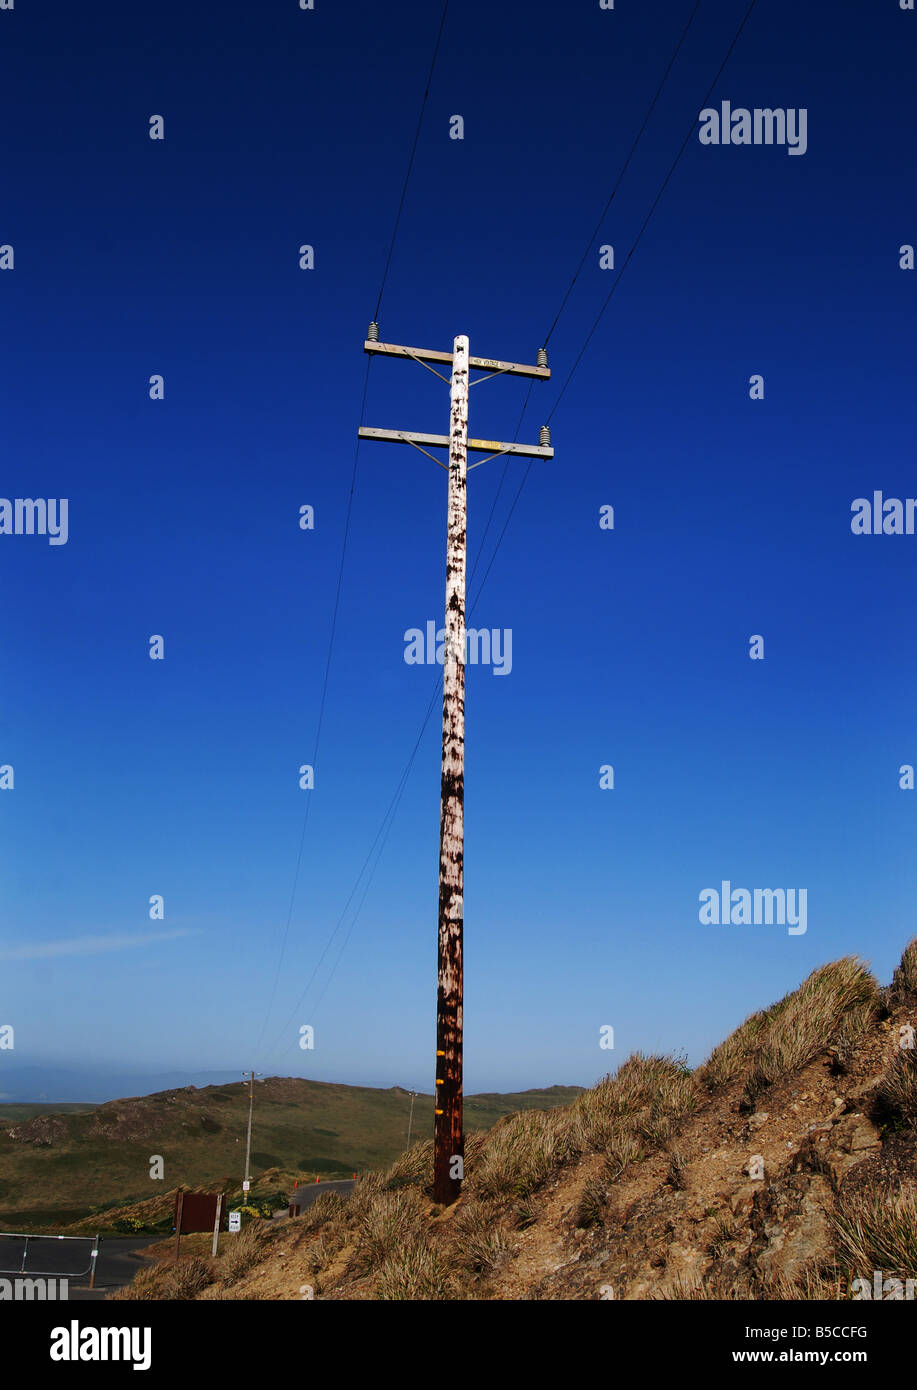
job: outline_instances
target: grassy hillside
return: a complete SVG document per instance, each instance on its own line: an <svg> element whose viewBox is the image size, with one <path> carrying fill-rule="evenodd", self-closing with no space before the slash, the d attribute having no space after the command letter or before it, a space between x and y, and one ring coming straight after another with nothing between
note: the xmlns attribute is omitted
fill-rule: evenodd
<svg viewBox="0 0 917 1390"><path fill-rule="evenodd" d="M40 1102L11 1102L0 1104L0 1130L8 1129L24 1121L43 1114L72 1113L84 1113L97 1109L97 1103L89 1102L58 1103Z"/></svg>
<svg viewBox="0 0 917 1390"><path fill-rule="evenodd" d="M431 1201L432 1143L417 1144L385 1171L364 1175L347 1200L326 1192L298 1220L256 1221L213 1262L202 1237L192 1256L174 1264L167 1244L156 1267L144 1270L119 1298L298 1299L306 1282L320 1299L600 1300L640 1299L745 1300L851 1299L882 1270L892 1297L904 1297L902 1280L917 1278L917 938L909 944L890 986L880 987L863 962L851 956L820 967L784 998L750 1016L693 1072L677 1057L632 1056L616 1072L566 1105L510 1115L466 1143L466 1179L460 1200L444 1210Z"/></svg>
<svg viewBox="0 0 917 1390"><path fill-rule="evenodd" d="M243 1176L248 1108L248 1088L241 1082L225 1086L191 1087L109 1102L86 1111L78 1107L5 1107L38 1112L0 1131L0 1226L6 1229L57 1228L113 1206L140 1202L177 1185L201 1186ZM256 1083L251 1164L253 1178L265 1170L277 1170L282 1180L339 1177L390 1164L406 1146L411 1095L399 1088L384 1090L275 1077ZM469 1131L486 1129L507 1112L548 1107L578 1094L578 1088L555 1087L550 1090L466 1098L466 1126ZM432 1136L432 1095L415 1097L412 1139ZM163 1180L151 1180L150 1169L155 1155L163 1159Z"/></svg>

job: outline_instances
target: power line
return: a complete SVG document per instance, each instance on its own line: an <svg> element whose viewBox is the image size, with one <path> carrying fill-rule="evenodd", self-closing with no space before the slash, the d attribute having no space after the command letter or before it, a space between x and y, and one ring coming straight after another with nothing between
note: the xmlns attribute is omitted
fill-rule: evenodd
<svg viewBox="0 0 917 1390"><path fill-rule="evenodd" d="M595 319L546 420L552 419L574 375L632 257L637 248L694 131L696 118L692 118L690 127L669 169L634 242L598 314ZM381 846L355 914L320 997L324 997L354 927L389 833L394 816L438 696L440 682L437 686L418 736L389 807L373 842L374 847L388 820ZM591 244L611 204L658 99L673 64L683 43L698 8L698 0L681 35L647 113L607 202L599 223L590 240ZM471 605L470 613L473 612L495 561L503 539L527 481L532 466L530 461L520 482L483 577ZM721 77L758 0L751 0L728 48L725 56L703 100L701 109L707 106L710 96ZM480 547L471 574L470 584L483 553L484 541L489 530L508 466L506 464L491 507ZM552 334L588 254L588 245L546 337L545 343ZM517 436L527 408L531 392L531 383L515 430ZM346 914L346 906L320 959L321 963ZM372 848L348 898L348 905L352 900L360 880L372 853ZM299 1008L315 976L315 970L297 1005Z"/></svg>
<svg viewBox="0 0 917 1390"><path fill-rule="evenodd" d="M397 210L393 232L386 260L373 319L378 320L385 285L392 257L408 186L412 170L433 75L438 55L448 9L449 0L445 0L422 101L420 112L410 153L407 169Z"/></svg>
<svg viewBox="0 0 917 1390"><path fill-rule="evenodd" d="M634 242L603 303L547 417L546 423L550 422L559 405L582 358L637 248L659 202L694 131L696 118L692 118L692 122L673 162L669 169ZM748 7L728 48L725 56L704 98L700 109L706 107L711 94L719 80L758 0L750 0ZM527 481L531 468L530 463L525 470L505 523L478 591L478 596L492 567L510 519ZM687 32L686 28L673 56L673 61ZM653 100L654 105L658 95L658 91ZM693 18L693 12L688 24Z"/></svg>
<svg viewBox="0 0 917 1390"><path fill-rule="evenodd" d="M697 0L682 32L640 127L601 214L584 248L582 257L558 309L544 341L546 347L555 329L577 280L593 247L595 240L606 217L639 143L699 8L701 0Z"/></svg>
<svg viewBox="0 0 917 1390"><path fill-rule="evenodd" d="M436 682L419 731L395 789L339 917L308 980L286 1022L265 1057L273 1052L279 1040L295 1019L346 917L350 906L375 852L375 860L364 885L362 894L328 976L312 1008L314 1014L325 995L352 934L380 861L412 769L431 718L439 703L443 681L440 676ZM469 615L473 613L496 554L496 549L484 577L470 606ZM469 588L484 550L483 537L469 578ZM508 525L520 493L520 486L501 531L500 540ZM528 398L528 393L515 431L518 435Z"/></svg>
<svg viewBox="0 0 917 1390"><path fill-rule="evenodd" d="M380 861L411 772L432 715L439 705L442 683L441 676L436 682L421 727L397 784L396 789L382 818L369 850L355 879L343 909L308 980L286 1022L265 1057L273 1052L280 1038L294 1021L345 918L375 851L375 860L363 887L363 892L321 992L312 1007L313 1015L327 992L354 929ZM496 549L469 609L469 616L472 616L496 554ZM520 485L496 545L498 549L522 489ZM483 553L483 539L469 578L469 587ZM517 435L522 421L521 414L516 430ZM525 476L531 467L529 462Z"/></svg>
<svg viewBox="0 0 917 1390"><path fill-rule="evenodd" d="M548 422L552 418L621 280L640 241L694 131L696 123L696 116L692 122L641 227L639 232L594 321L548 416ZM700 109L706 108L710 97L721 76L755 6L757 0L751 0L715 77L704 98Z"/></svg>
<svg viewBox="0 0 917 1390"><path fill-rule="evenodd" d="M694 6L671 55L667 65L602 211L584 247L582 255L543 341L545 348L550 340L592 249L651 117L700 6L701 0L695 0ZM510 464L507 459L497 487L485 527L475 565L475 570L483 553L483 549ZM534 383L530 382L514 437L518 436ZM520 488L510 510L510 517L519 497ZM531 463L527 466L523 479L523 486L531 467ZM488 575L496 554L496 549L487 570ZM473 582L474 568L469 580Z"/></svg>
<svg viewBox="0 0 917 1390"><path fill-rule="evenodd" d="M316 767L332 660L351 522L359 452L360 439L358 434L354 452L341 553L334 600L330 636L324 671L316 733L311 764L314 773ZM421 106L382 276L374 316L377 320L393 254L433 76L443 34L449 1L445 0ZM312 800L311 795L306 801L288 910L269 1002L255 1049L260 1047L272 1011L287 946L298 885ZM368 355L365 369L360 408L360 426L364 423L371 359Z"/></svg>
<svg viewBox="0 0 917 1390"><path fill-rule="evenodd" d="M340 602L347 549L350 530L359 451L359 437L354 452L350 486L347 503L343 541L337 579L328 649L326 657L317 725L311 764L314 773L317 764ZM288 910L269 1002L255 1049L260 1047L273 1007L288 940L301 868L307 828L313 798L307 795ZM367 358L361 401L360 418L364 418L368 387L371 358Z"/></svg>
<svg viewBox="0 0 917 1390"><path fill-rule="evenodd" d="M269 1049L269 1053L274 1051L280 1039L294 1020L316 978L322 964L347 915L348 911L378 844L379 848L374 864L364 887L364 891L344 940L345 947L355 925L386 842L418 751L431 716L438 703L441 681L437 681L421 728L395 790L351 889L342 911L305 986L288 1018ZM322 997L337 967L340 952L329 975L322 993Z"/></svg>
<svg viewBox="0 0 917 1390"><path fill-rule="evenodd" d="M510 461L507 457L499 483L494 496L475 559L470 574L468 583L470 588L479 563L483 555L487 536L496 508L499 497L510 466ZM513 436L513 442L517 440L535 381L530 381L516 427Z"/></svg>

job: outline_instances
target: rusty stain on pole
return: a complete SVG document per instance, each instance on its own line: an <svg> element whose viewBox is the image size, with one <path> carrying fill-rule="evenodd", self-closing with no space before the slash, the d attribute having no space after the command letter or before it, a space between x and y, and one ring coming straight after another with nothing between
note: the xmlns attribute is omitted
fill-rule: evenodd
<svg viewBox="0 0 917 1390"><path fill-rule="evenodd" d="M450 395L449 471L444 660L438 939L437 1037L434 1144L434 1201L448 1205L460 1195L464 1160L462 1072L463 946L463 855L465 651L466 492L467 438L469 373L469 339L465 336L455 337Z"/></svg>

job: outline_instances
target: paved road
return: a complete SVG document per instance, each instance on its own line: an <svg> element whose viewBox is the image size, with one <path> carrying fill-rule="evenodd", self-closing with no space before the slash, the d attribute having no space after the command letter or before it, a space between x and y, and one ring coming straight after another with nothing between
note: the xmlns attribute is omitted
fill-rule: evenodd
<svg viewBox="0 0 917 1390"><path fill-rule="evenodd" d="M30 1236L24 1270L23 1265L24 1240L4 1237L0 1241L0 1266L4 1272L1 1277L11 1279L22 1271L23 1276L48 1274L69 1279L69 1301L100 1301L110 1292L130 1282L136 1272L146 1261L137 1252L149 1246L156 1237L147 1236L141 1237L102 1238L96 1268L95 1288L90 1291L88 1268L94 1240L59 1240L53 1237Z"/></svg>
<svg viewBox="0 0 917 1390"><path fill-rule="evenodd" d="M148 1261L138 1253L164 1237L147 1235L139 1237L104 1237L100 1242L94 1289L89 1288L90 1253L95 1242L91 1239L67 1240L49 1236L30 1236L24 1263L25 1242L22 1238L0 1237L0 1277L11 1279L19 1274L23 1277L42 1275L69 1278L68 1294L70 1301L102 1301L106 1295L130 1282L137 1270ZM354 1180L337 1180L302 1185L303 1208L310 1206L323 1192L335 1191L348 1196L354 1185ZM287 1209L274 1213L274 1220L288 1220ZM228 1239L224 1233L221 1243Z"/></svg>
<svg viewBox="0 0 917 1390"><path fill-rule="evenodd" d="M304 1209L310 1207L320 1194L332 1191L338 1192L343 1196L349 1195L355 1185L353 1180L337 1180L305 1184L297 1190L302 1194L302 1205ZM287 1208L282 1211L275 1212L274 1219L279 1220L287 1217Z"/></svg>

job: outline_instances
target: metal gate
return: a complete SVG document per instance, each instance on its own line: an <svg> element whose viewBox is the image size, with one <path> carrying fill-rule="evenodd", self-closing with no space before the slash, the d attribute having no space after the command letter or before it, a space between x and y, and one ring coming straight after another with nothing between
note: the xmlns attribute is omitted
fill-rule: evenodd
<svg viewBox="0 0 917 1390"><path fill-rule="evenodd" d="M19 1268L0 1268L0 1275L23 1275L53 1278L80 1278L90 1274L90 1288L94 1288L95 1273L100 1244L100 1236L79 1236L47 1235L31 1233L17 1233L0 1231L0 1259L4 1262L9 1258L15 1259L18 1254L17 1245L13 1246L12 1258L7 1253L6 1241L21 1242L22 1246ZM81 1242L89 1244L88 1263L85 1268L59 1270L38 1269L28 1265L30 1252L34 1258L41 1256L40 1242ZM65 1248L69 1254L69 1247L60 1248L63 1257Z"/></svg>

